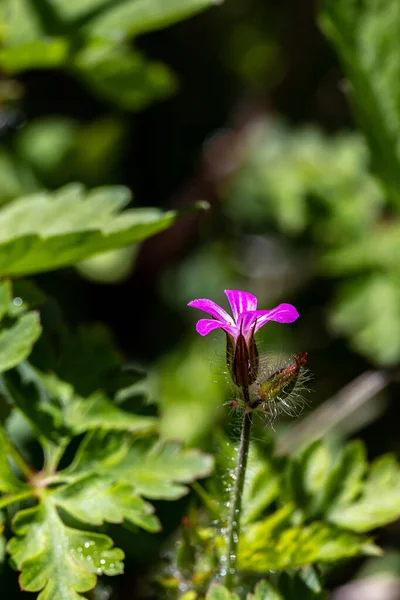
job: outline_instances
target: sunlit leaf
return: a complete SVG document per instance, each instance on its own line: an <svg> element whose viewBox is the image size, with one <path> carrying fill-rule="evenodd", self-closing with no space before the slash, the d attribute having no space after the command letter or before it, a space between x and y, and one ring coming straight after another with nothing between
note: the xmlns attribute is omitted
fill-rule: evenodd
<svg viewBox="0 0 400 600"><path fill-rule="evenodd" d="M129 245L142 240L170 226L178 218L178 213L172 211L164 213L157 209L131 209L120 212L130 199L129 191L122 187L108 187L98 188L86 193L81 185L73 184L53 193L44 192L14 200L0 210L0 275L21 275L49 270L73 264L100 252Z"/></svg>
<svg viewBox="0 0 400 600"><path fill-rule="evenodd" d="M62 38L55 38L53 39L42 39L32 40L21 44L0 49L0 64L4 69L10 73L17 73L21 71L36 68L53 68L62 66L67 60L69 48L68 41Z"/></svg>
<svg viewBox="0 0 400 600"><path fill-rule="evenodd" d="M162 28L172 24L217 3L217 0L162 0L124 0L116 5L111 5L101 12L98 16L91 19L85 29L86 33L96 37L114 39L119 39L123 36L135 36L156 29Z"/></svg>
<svg viewBox="0 0 400 600"><path fill-rule="evenodd" d="M243 533L239 545L238 555L240 568L251 571L260 572L265 572L269 570L280 570L293 569L316 563L333 563L339 560L359 555L374 555L379 554L379 548L373 544L371 540L346 531L341 530L330 524L316 521L306 526L291 526L287 519L290 514L290 507L281 510L264 520L248 526Z"/></svg>

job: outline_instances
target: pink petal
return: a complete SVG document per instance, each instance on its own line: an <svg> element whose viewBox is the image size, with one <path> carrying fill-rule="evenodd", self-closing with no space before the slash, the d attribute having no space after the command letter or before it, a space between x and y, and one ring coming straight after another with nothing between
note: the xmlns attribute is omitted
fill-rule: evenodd
<svg viewBox="0 0 400 600"><path fill-rule="evenodd" d="M227 295L232 311L236 323L238 321L238 317L243 313L250 311L255 311L257 307L257 298L253 295L247 292L242 291L230 290L225 290L225 294Z"/></svg>
<svg viewBox="0 0 400 600"><path fill-rule="evenodd" d="M197 299L188 303L188 306L196 308L205 312L209 314L218 320L226 322L228 324L232 325L233 323L232 317L221 307L217 304L211 300L207 299Z"/></svg>
<svg viewBox="0 0 400 600"><path fill-rule="evenodd" d="M242 319L241 323L243 335L247 335L251 330L256 320L255 332L259 330L264 324L272 320L281 323L290 323L296 320L300 316L295 308L295 307L289 304L281 304L270 310L260 310L250 311L242 315Z"/></svg>
<svg viewBox="0 0 400 600"><path fill-rule="evenodd" d="M234 326L225 324L225 323L214 320L208 319L200 319L196 325L196 329L199 334L203 336L208 335L213 329L220 328L229 333L236 339L239 333L238 329Z"/></svg>

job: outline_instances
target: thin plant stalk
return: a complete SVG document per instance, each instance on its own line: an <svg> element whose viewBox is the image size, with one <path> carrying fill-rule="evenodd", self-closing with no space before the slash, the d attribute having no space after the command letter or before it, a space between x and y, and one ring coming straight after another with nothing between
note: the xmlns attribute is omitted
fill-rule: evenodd
<svg viewBox="0 0 400 600"><path fill-rule="evenodd" d="M244 486L247 464L250 442L250 435L252 422L250 413L245 413L243 417L243 422L238 457L234 477L234 484L230 500L230 510L228 523L227 546L227 552L224 565L225 569L225 586L229 589L232 587L233 579L236 572L237 558L237 548L240 532L240 524L242 505L242 498ZM248 390L244 388L244 395L246 400L248 400Z"/></svg>
<svg viewBox="0 0 400 600"><path fill-rule="evenodd" d="M19 451L6 436L2 427L0 430L0 434L4 441L8 452L21 474L23 474L28 479L34 475L35 471L30 466Z"/></svg>

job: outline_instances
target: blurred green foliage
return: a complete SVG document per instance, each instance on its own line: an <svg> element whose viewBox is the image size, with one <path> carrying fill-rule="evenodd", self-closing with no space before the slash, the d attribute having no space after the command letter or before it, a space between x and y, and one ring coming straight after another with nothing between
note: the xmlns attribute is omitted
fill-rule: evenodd
<svg viewBox="0 0 400 600"><path fill-rule="evenodd" d="M149 60L129 46L128 41L136 36L172 23L213 4L215 0L166 0L161 4L155 0L128 0L117 5L101 0L87 0L80 2L49 1L37 3L26 0L5 0L0 8L1 38L3 47L0 53L0 65L8 72L13 74L29 69L58 67L69 71L82 80L97 94L125 109L141 109L153 100L163 98L175 89L175 78L164 65Z"/></svg>
<svg viewBox="0 0 400 600"><path fill-rule="evenodd" d="M359 122L366 135L372 152L373 164L383 183L390 198L398 205L399 201L400 125L399 113L400 93L399 79L396 75L399 50L398 25L400 17L400 9L397 2L390 0L364 0L360 2L353 0L324 0L320 17L321 27L335 45L349 80L351 95Z"/></svg>

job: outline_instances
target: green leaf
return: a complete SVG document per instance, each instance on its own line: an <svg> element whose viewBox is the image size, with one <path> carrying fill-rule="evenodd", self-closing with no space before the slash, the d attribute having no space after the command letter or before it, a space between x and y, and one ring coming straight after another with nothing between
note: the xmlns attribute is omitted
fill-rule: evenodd
<svg viewBox="0 0 400 600"><path fill-rule="evenodd" d="M160 530L160 524L157 518L153 515L154 511L153 507L136 495L133 486L126 483L114 482L105 476L92 474L83 477L73 483L58 488L52 495L53 501L60 507L77 519L86 523L99 526L105 522L114 523L120 523L126 520L150 532L156 532Z"/></svg>
<svg viewBox="0 0 400 600"><path fill-rule="evenodd" d="M391 455L383 455L369 466L366 459L366 450L361 441L352 441L342 449L330 447L320 442L315 443L298 457L291 460L289 467L285 475L287 496L285 500L294 502L298 508L302 508L304 519L321 518L342 528L357 532L364 533L397 519L400 513L400 463ZM311 472L324 474L322 478L314 478L314 485L309 484Z"/></svg>
<svg viewBox="0 0 400 600"><path fill-rule="evenodd" d="M113 522L120 522L125 519L149 531L158 531L159 524L151 506L143 501L139 496L160 499L172 499L181 497L188 491L182 484L207 475L212 467L212 458L195 450L182 450L178 444L156 442L151 439L142 439L132 440L132 435L119 431L110 432L97 430L87 434L81 444L71 465L58 475L69 483L54 492L54 501L71 514L82 521L98 525L104 521Z"/></svg>
<svg viewBox="0 0 400 600"><path fill-rule="evenodd" d="M20 317L15 324L0 333L0 372L7 371L25 359L30 353L34 344L41 334L41 329L39 317L37 313L31 312Z"/></svg>
<svg viewBox="0 0 400 600"><path fill-rule="evenodd" d="M289 598L283 596L276 590L272 584L265 580L258 583L255 588L254 594L250 593L247 596L247 600L289 600Z"/></svg>
<svg viewBox="0 0 400 600"><path fill-rule="evenodd" d="M14 495L29 490L28 486L26 485L15 476L8 459L9 447L8 441L2 428L0 426L0 491L9 494ZM0 503L4 500L1 497Z"/></svg>
<svg viewBox="0 0 400 600"><path fill-rule="evenodd" d="M75 58L74 64L80 75L85 81L96 93L125 110L139 110L144 108L154 100L163 100L176 90L176 81L171 71L161 63L148 60L142 54L127 47L115 45L97 41L82 50Z"/></svg>
<svg viewBox="0 0 400 600"><path fill-rule="evenodd" d="M335 464L330 468L328 477L321 496L321 500L319 504L319 512L322 514L327 511L328 519L333 510L341 510L342 507L350 503L357 497L363 486L363 478L368 466L366 458L366 451L364 445L361 441L357 440L350 443L340 452Z"/></svg>
<svg viewBox="0 0 400 600"><path fill-rule="evenodd" d="M340 290L331 315L331 325L334 331L349 336L351 345L358 351L369 358L375 364L386 366L391 366L397 364L400 358L400 285L399 278L393 274L378 273L355 280L343 286Z"/></svg>
<svg viewBox="0 0 400 600"><path fill-rule="evenodd" d="M91 19L85 28L85 32L92 36L107 39L119 39L123 36L134 36L165 27L190 16L204 9L217 3L216 0L162 0L123 0L116 5L112 5L97 16Z"/></svg>
<svg viewBox="0 0 400 600"><path fill-rule="evenodd" d="M265 572L269 570L281 570L294 569L316 563L333 563L339 560L359 555L375 555L380 553L379 548L373 544L371 540L349 532L343 531L334 526L327 523L315 521L308 526L290 526L288 521L292 508L288 506L264 520L248 526L243 532L239 544L238 555L239 567L244 570L259 572Z"/></svg>
<svg viewBox="0 0 400 600"><path fill-rule="evenodd" d="M316 591L313 590L297 576L294 577L284 574L280 577L279 584L279 589L266 580L262 580L255 586L254 593L248 593L245 600L321 600L326 598L326 594L322 590ZM231 592L221 585L211 585L205 600L239 600L239 596Z"/></svg>
<svg viewBox="0 0 400 600"><path fill-rule="evenodd" d="M398 33L398 27L400 20L400 4L395 0L324 0L320 20L322 29L335 46L351 85L351 96L359 122L366 134L372 151L373 164L390 194L396 201L400 201L400 83L398 75L398 58L400 50L400 39Z"/></svg>
<svg viewBox="0 0 400 600"><path fill-rule="evenodd" d="M214 584L216 585L212 585L207 594L206 600L240 600L238 595L230 592L229 590L222 585L218 584Z"/></svg>
<svg viewBox="0 0 400 600"><path fill-rule="evenodd" d="M5 45L16 45L20 43L38 38L44 33L39 15L35 8L34 3L29 0L3 0L0 6L0 21L2 25L2 40Z"/></svg>
<svg viewBox="0 0 400 600"><path fill-rule="evenodd" d="M157 425L157 419L154 417L138 415L130 413L121 409L102 394L98 393L86 399L75 398L66 406L64 415L66 424L77 434L81 433L88 430L97 428L147 433L156 431Z"/></svg>
<svg viewBox="0 0 400 600"><path fill-rule="evenodd" d="M61 38L40 39L28 41L14 46L10 46L0 49L0 64L8 73L12 74L31 69L48 68L54 68L62 66L68 60L69 48L68 40Z"/></svg>
<svg viewBox="0 0 400 600"><path fill-rule="evenodd" d="M365 446L359 441L354 441L341 450L319 442L313 444L299 455L290 460L285 475L285 489L288 494L287 500L295 502L296 506L302 510L306 518L329 518L329 511L346 504L354 499L362 489L362 479L367 468Z"/></svg>
<svg viewBox="0 0 400 600"><path fill-rule="evenodd" d="M284 477L285 501L294 502L298 508L302 510L305 515L313 517L319 514L319 507L321 503L321 497L329 476L329 472L332 467L333 457L328 447L318 442L316 442L302 452L299 456L295 456L288 463Z"/></svg>
<svg viewBox="0 0 400 600"><path fill-rule="evenodd" d="M81 443L70 466L63 472L67 474L80 477L82 473L99 472L104 472L118 464L127 454L132 443L131 436L123 431L92 430L88 432Z"/></svg>
<svg viewBox="0 0 400 600"><path fill-rule="evenodd" d="M344 505L340 505L329 513L329 520L341 527L358 532L366 532L398 519L400 514L400 464L393 455L384 455L373 462L364 484L361 496L357 499Z"/></svg>
<svg viewBox="0 0 400 600"><path fill-rule="evenodd" d="M96 393L86 399L76 395L72 386L53 375L46 375L33 368L29 363L24 363L18 366L18 372L12 372L2 378L3 390L9 400L17 406L42 436L49 441L59 443L62 438L71 437L91 430L100 429L145 434L154 433L157 429L157 418L148 416L139 415L123 410L114 402L110 400L101 392Z"/></svg>
<svg viewBox="0 0 400 600"><path fill-rule="evenodd" d="M19 512L14 519L13 526L16 535L9 543L8 548L15 566L21 571L20 582L21 588L26 591L39 592L38 600L79 600L83 598L81 594L93 588L96 582L96 576L101 574L116 575L122 572L124 554L119 548L112 548L112 539L102 534L81 531L65 526L50 498L44 495L39 505Z"/></svg>
<svg viewBox="0 0 400 600"><path fill-rule="evenodd" d="M134 486L136 493L152 499L177 499L187 493L188 489L182 484L191 482L198 478L204 477L210 474L213 464L212 457L196 450L184 450L179 443L171 442L157 442L146 440L136 440L124 459L112 469L113 474L119 479L130 483Z"/></svg>
<svg viewBox="0 0 400 600"><path fill-rule="evenodd" d="M109 187L97 188L87 193L81 185L72 184L53 193L43 192L14 200L0 210L0 275L20 275L41 272L73 264L97 253L126 246L141 241L171 225L178 218L178 213L172 211L164 213L157 209L131 209L119 212L130 200L130 192L124 187Z"/></svg>
<svg viewBox="0 0 400 600"><path fill-rule="evenodd" d="M41 334L41 329L39 315L33 311L20 316L9 326L5 328L1 327L0 338L0 373L9 370L22 361L29 355L34 344ZM7 280L0 282L0 320L4 319L7 313L10 313L10 306L13 307L11 300L12 295L10 283Z"/></svg>
<svg viewBox="0 0 400 600"><path fill-rule="evenodd" d="M11 300L12 293L10 281L6 280L0 282L0 322L4 318L8 311Z"/></svg>
<svg viewBox="0 0 400 600"><path fill-rule="evenodd" d="M55 443L59 443L61 439L69 434L64 422L62 405L59 398L52 400L43 386L38 385L38 379L31 376L31 368L24 369L25 365L21 364L16 372L13 371L6 375L0 376L0 380L3 392L9 401L15 405L23 414L39 435L44 439Z"/></svg>

